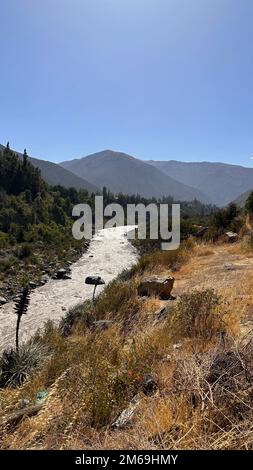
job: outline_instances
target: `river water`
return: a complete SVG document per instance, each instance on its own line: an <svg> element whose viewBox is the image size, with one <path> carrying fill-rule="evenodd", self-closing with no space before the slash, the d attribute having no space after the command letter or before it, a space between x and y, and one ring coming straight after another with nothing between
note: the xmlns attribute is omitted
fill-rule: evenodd
<svg viewBox="0 0 253 470"><path fill-rule="evenodd" d="M76 262L70 266L72 273L70 280L56 280L50 279L46 284L31 291L31 299L27 314L22 316L20 330L20 342L25 341L35 333L38 328L42 327L46 320L59 321L68 309L87 299L92 298L93 286L85 284L85 277L91 275L99 275L105 280L106 284L115 278L119 273L135 264L138 258L138 254L126 237L127 231L134 230L132 226L119 227L104 229L99 232L94 236L86 253ZM13 345L15 341L15 334L16 318L13 301L0 307L0 350ZM98 295L105 286L98 286L96 291Z"/></svg>

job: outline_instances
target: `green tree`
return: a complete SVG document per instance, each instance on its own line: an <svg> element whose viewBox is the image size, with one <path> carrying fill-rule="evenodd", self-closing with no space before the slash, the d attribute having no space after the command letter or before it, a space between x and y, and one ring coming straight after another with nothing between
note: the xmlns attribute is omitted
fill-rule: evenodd
<svg viewBox="0 0 253 470"><path fill-rule="evenodd" d="M249 195L246 202L245 206L246 212L250 214L251 216L253 213L253 190Z"/></svg>

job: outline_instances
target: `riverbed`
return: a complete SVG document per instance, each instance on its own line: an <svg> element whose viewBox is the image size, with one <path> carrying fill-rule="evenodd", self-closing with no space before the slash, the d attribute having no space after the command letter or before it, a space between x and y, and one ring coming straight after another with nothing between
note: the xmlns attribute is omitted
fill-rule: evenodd
<svg viewBox="0 0 253 470"><path fill-rule="evenodd" d="M79 260L70 266L72 274L71 279L65 280L55 280L51 279L44 285L36 288L31 291L31 299L27 314L22 316L20 330L20 342L26 341L35 333L37 329L43 327L44 323L49 319L58 322L68 309L88 299L92 298L93 286L85 284L85 277L91 275L97 275L102 277L107 285L112 280L118 276L124 269L128 269L135 264L138 258L137 252L127 238L127 232L134 229L132 225L105 229L98 232L92 239L88 249ZM9 302L0 308L0 351L9 346L14 345L15 337L16 316L13 302ZM98 295L105 286L97 286L97 293Z"/></svg>

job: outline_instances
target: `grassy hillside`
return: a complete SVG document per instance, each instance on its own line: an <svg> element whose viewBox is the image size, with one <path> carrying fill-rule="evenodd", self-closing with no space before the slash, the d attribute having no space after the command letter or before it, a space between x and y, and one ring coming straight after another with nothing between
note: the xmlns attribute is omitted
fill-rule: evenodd
<svg viewBox="0 0 253 470"><path fill-rule="evenodd" d="M95 306L87 301L67 314L59 329L50 323L36 336L35 341L48 350L48 356L27 383L17 389L1 389L1 417L16 409L22 399L29 399L32 404L38 390L46 390L48 394L44 406L37 416L31 417L1 428L2 448L25 449L103 449L252 449L252 443L252 335L246 321L252 299L253 278L248 272L238 280L237 275L227 271L230 281L230 286L225 283L222 256L216 263L216 271L210 270L210 264L217 258L211 245L190 245L188 241L176 253L156 252L142 258L135 268L109 285L99 297ZM141 278L148 274L167 275L173 273L181 295L179 301L165 303L155 297L141 298L136 295L136 288ZM239 250L234 256L232 248L220 246L217 253L223 252L227 258L238 259ZM132 410L125 423L119 420L122 410ZM204 266L209 270L206 285L202 286ZM96 325L93 320L107 320L106 327ZM190 289L191 281L196 289Z"/></svg>

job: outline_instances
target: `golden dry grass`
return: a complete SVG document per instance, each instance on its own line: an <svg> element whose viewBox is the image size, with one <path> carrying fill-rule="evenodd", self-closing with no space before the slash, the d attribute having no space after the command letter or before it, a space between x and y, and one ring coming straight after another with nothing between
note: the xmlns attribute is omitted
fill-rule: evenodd
<svg viewBox="0 0 253 470"><path fill-rule="evenodd" d="M22 397L34 400L37 390L47 389L49 393L45 406L38 415L0 431L1 448L8 449L169 449L252 449L253 391L251 377L253 370L253 338L252 331L253 276L248 268L237 272L223 269L224 262L233 262L241 266L245 259L245 255L235 252L233 247L194 246L188 253L180 253L179 261L171 255L153 257L135 271L131 280L112 283L98 301L95 314L97 318L114 320L107 330L91 330L80 323L76 325L70 337L62 338L54 325L48 324L41 339L51 347L53 354L40 371L21 387L15 390L0 390L1 417L17 408ZM211 337L200 335L189 337L182 331L177 339L170 316L155 323L156 312L165 304L157 298L141 299L136 296L136 286L139 279L147 273L158 273L170 274L173 269L176 280L176 289L180 293L208 287L213 288L223 297L217 313L224 320L223 335L215 322ZM135 396L139 397L138 405L129 425L121 429L112 429L111 425ZM160 386L152 396L145 395L140 384L145 373L156 374ZM175 348L175 341L182 343Z"/></svg>

